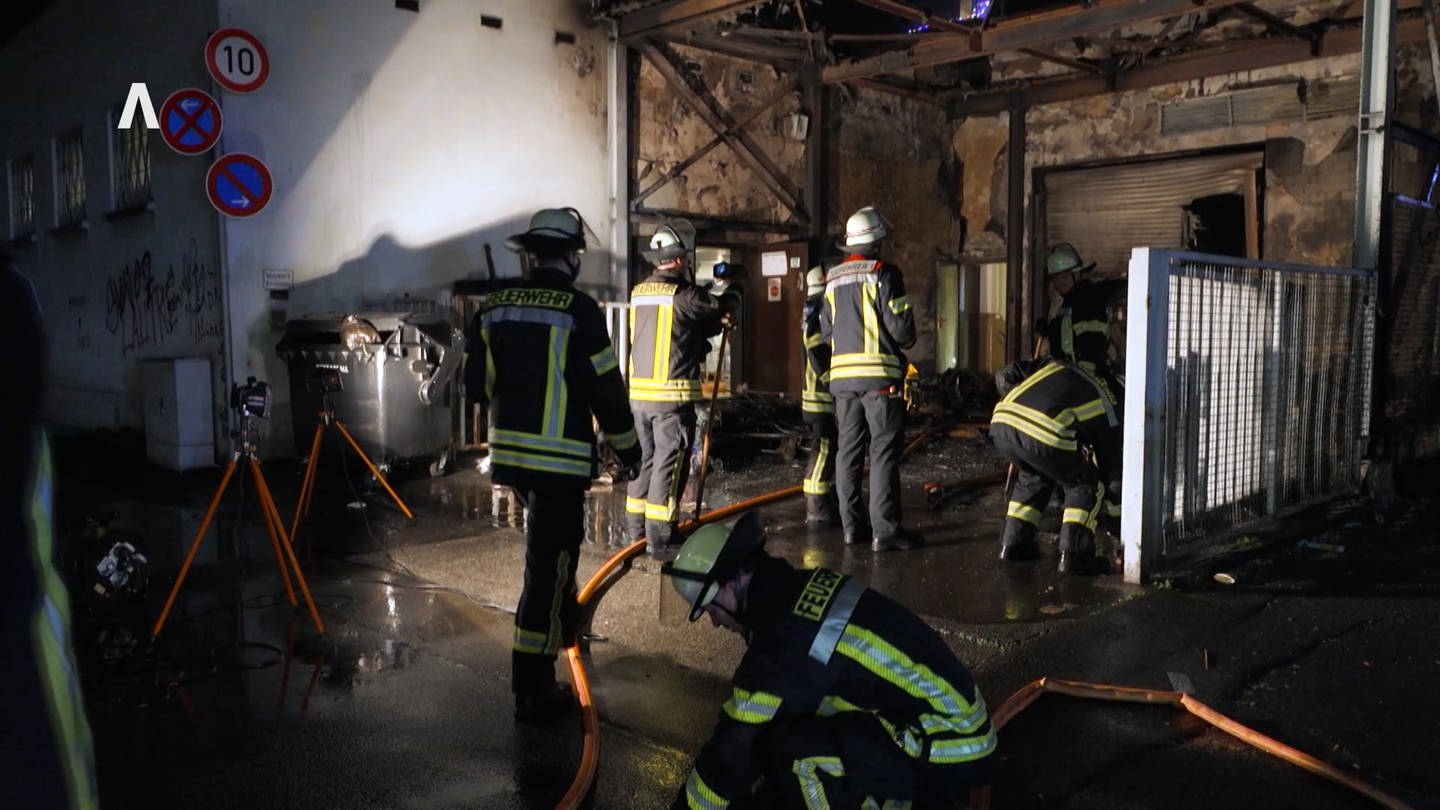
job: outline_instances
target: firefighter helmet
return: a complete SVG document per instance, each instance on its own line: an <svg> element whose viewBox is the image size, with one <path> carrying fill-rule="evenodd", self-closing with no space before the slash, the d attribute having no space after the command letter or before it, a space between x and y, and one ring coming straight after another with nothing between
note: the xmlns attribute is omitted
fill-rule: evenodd
<svg viewBox="0 0 1440 810"><path fill-rule="evenodd" d="M806 293L807 297L815 297L825 293L826 273L822 266L818 265L813 267L807 272L805 277Z"/></svg>
<svg viewBox="0 0 1440 810"><path fill-rule="evenodd" d="M882 240L888 236L888 226L883 217L871 206L867 206L858 210L848 218L845 231L844 246L848 248L874 244Z"/></svg>
<svg viewBox="0 0 1440 810"><path fill-rule="evenodd" d="M664 564L661 571L671 577L672 587L690 605L689 621L696 621L725 583L737 574L752 556L763 548L766 539L763 524L757 512L752 511L745 514L731 526L712 524L700 528L685 541L674 561Z"/></svg>
<svg viewBox="0 0 1440 810"><path fill-rule="evenodd" d="M576 209L567 207L542 209L533 214L526 232L512 236L505 241L506 247L516 252L561 253L582 252L585 246L584 222Z"/></svg>
<svg viewBox="0 0 1440 810"><path fill-rule="evenodd" d="M694 247L696 230L688 221L681 219L660 226L651 237L649 247L658 262L667 262L687 256Z"/></svg>
<svg viewBox="0 0 1440 810"><path fill-rule="evenodd" d="M1088 272L1095 267L1094 262L1086 265L1075 247L1069 243L1060 243L1051 249L1046 259L1046 271L1048 277L1070 272L1081 274Z"/></svg>

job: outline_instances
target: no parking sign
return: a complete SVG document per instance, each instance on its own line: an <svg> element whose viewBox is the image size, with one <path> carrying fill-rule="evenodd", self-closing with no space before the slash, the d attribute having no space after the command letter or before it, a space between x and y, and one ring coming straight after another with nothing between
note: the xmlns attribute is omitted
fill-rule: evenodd
<svg viewBox="0 0 1440 810"><path fill-rule="evenodd" d="M219 158L207 172L206 183L207 196L218 211L233 217L246 217L254 215L264 208L271 198L273 191L272 179L267 167L258 157L244 153L232 153Z"/></svg>

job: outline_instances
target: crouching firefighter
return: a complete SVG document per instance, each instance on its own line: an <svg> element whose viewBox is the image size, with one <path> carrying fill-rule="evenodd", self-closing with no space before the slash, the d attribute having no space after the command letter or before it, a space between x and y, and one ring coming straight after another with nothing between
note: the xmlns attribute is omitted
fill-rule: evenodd
<svg viewBox="0 0 1440 810"><path fill-rule="evenodd" d="M818 265L809 270L803 280L806 296L801 327L805 362L804 385L802 391L802 418L809 427L813 441L802 486L806 504L806 524L832 526L839 521L837 498L835 490L835 456L837 433L834 398L829 392L829 372L831 348L820 332L820 317L824 302L826 271Z"/></svg>
<svg viewBox="0 0 1440 810"><path fill-rule="evenodd" d="M511 683L516 699L516 720L539 723L571 706L569 688L555 681L554 662L560 648L574 643L579 619L575 573L584 532L584 494L598 471L598 455L592 419L599 424L629 477L638 466L640 454L625 388L601 310L593 299L573 288L585 242L583 221L573 208L540 210L531 220L529 230L506 240L506 246L521 254L526 276L520 284L493 292L475 318L468 341L465 383L471 398L489 402L489 439L494 483L512 487L527 510L524 585L515 618Z"/></svg>
<svg viewBox="0 0 1440 810"><path fill-rule="evenodd" d="M1091 575L1107 571L1108 563L1096 557L1095 536L1096 523L1118 513L1123 432L1119 401L1107 379L1078 365L1052 360L1020 379L1024 372L1002 371L996 378L1013 384L993 410L990 435L996 449L1016 467L1017 473L1004 524L1000 556L1008 560L1030 559L1039 555L1035 536L1042 514L1057 484L1064 489L1064 510L1060 531L1058 568L1061 573Z"/></svg>
<svg viewBox="0 0 1440 810"><path fill-rule="evenodd" d="M696 403L702 400L701 367L710 347L709 339L721 331L727 316L720 300L695 284L688 274L694 242L694 228L682 220L659 227L649 243L656 262L654 273L631 291L629 324L632 343L629 360L630 404L642 450L638 476L629 484L626 503L628 535L633 539L645 536L651 556L666 557L674 553L666 548L673 537L689 467L689 455L696 428Z"/></svg>
<svg viewBox="0 0 1440 810"><path fill-rule="evenodd" d="M801 570L764 552L765 532L759 515L751 511L730 527L713 523L698 530L685 542L676 559L662 568L689 607L690 621L706 614L713 624L745 636L748 648L734 674L732 696L722 705L712 737L702 748L673 808L722 808L749 795L758 778L765 777L755 806L804 808L950 806L970 788L990 781L998 742L983 699L968 672L943 640L912 612L845 575L825 569Z"/></svg>

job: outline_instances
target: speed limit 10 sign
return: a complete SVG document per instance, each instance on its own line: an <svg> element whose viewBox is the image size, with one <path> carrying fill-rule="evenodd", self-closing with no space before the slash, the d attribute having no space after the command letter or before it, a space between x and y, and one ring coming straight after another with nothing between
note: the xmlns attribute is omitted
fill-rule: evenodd
<svg viewBox="0 0 1440 810"><path fill-rule="evenodd" d="M258 38L247 31L237 28L225 28L215 32L208 39L205 52L207 68L212 77L225 89L238 93L248 93L257 90L267 79L269 71L268 55Z"/></svg>

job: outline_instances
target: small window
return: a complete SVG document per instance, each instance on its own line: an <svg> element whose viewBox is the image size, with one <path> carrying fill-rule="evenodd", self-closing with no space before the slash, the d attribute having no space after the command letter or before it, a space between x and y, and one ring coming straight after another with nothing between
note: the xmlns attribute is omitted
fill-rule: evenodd
<svg viewBox="0 0 1440 810"><path fill-rule="evenodd" d="M9 212L9 236L13 241L32 237L35 232L34 207L34 164L33 155L26 155L7 161L7 176Z"/></svg>
<svg viewBox="0 0 1440 810"><path fill-rule="evenodd" d="M108 129L111 140L111 162L112 212L126 212L144 209L153 199L151 171L149 131L142 116L133 116L129 129L119 129L117 125L123 112L122 106L111 110Z"/></svg>
<svg viewBox="0 0 1440 810"><path fill-rule="evenodd" d="M84 152L82 130L78 128L70 132L56 137L53 142L53 153L57 228L83 227L86 216L86 192L84 170Z"/></svg>

